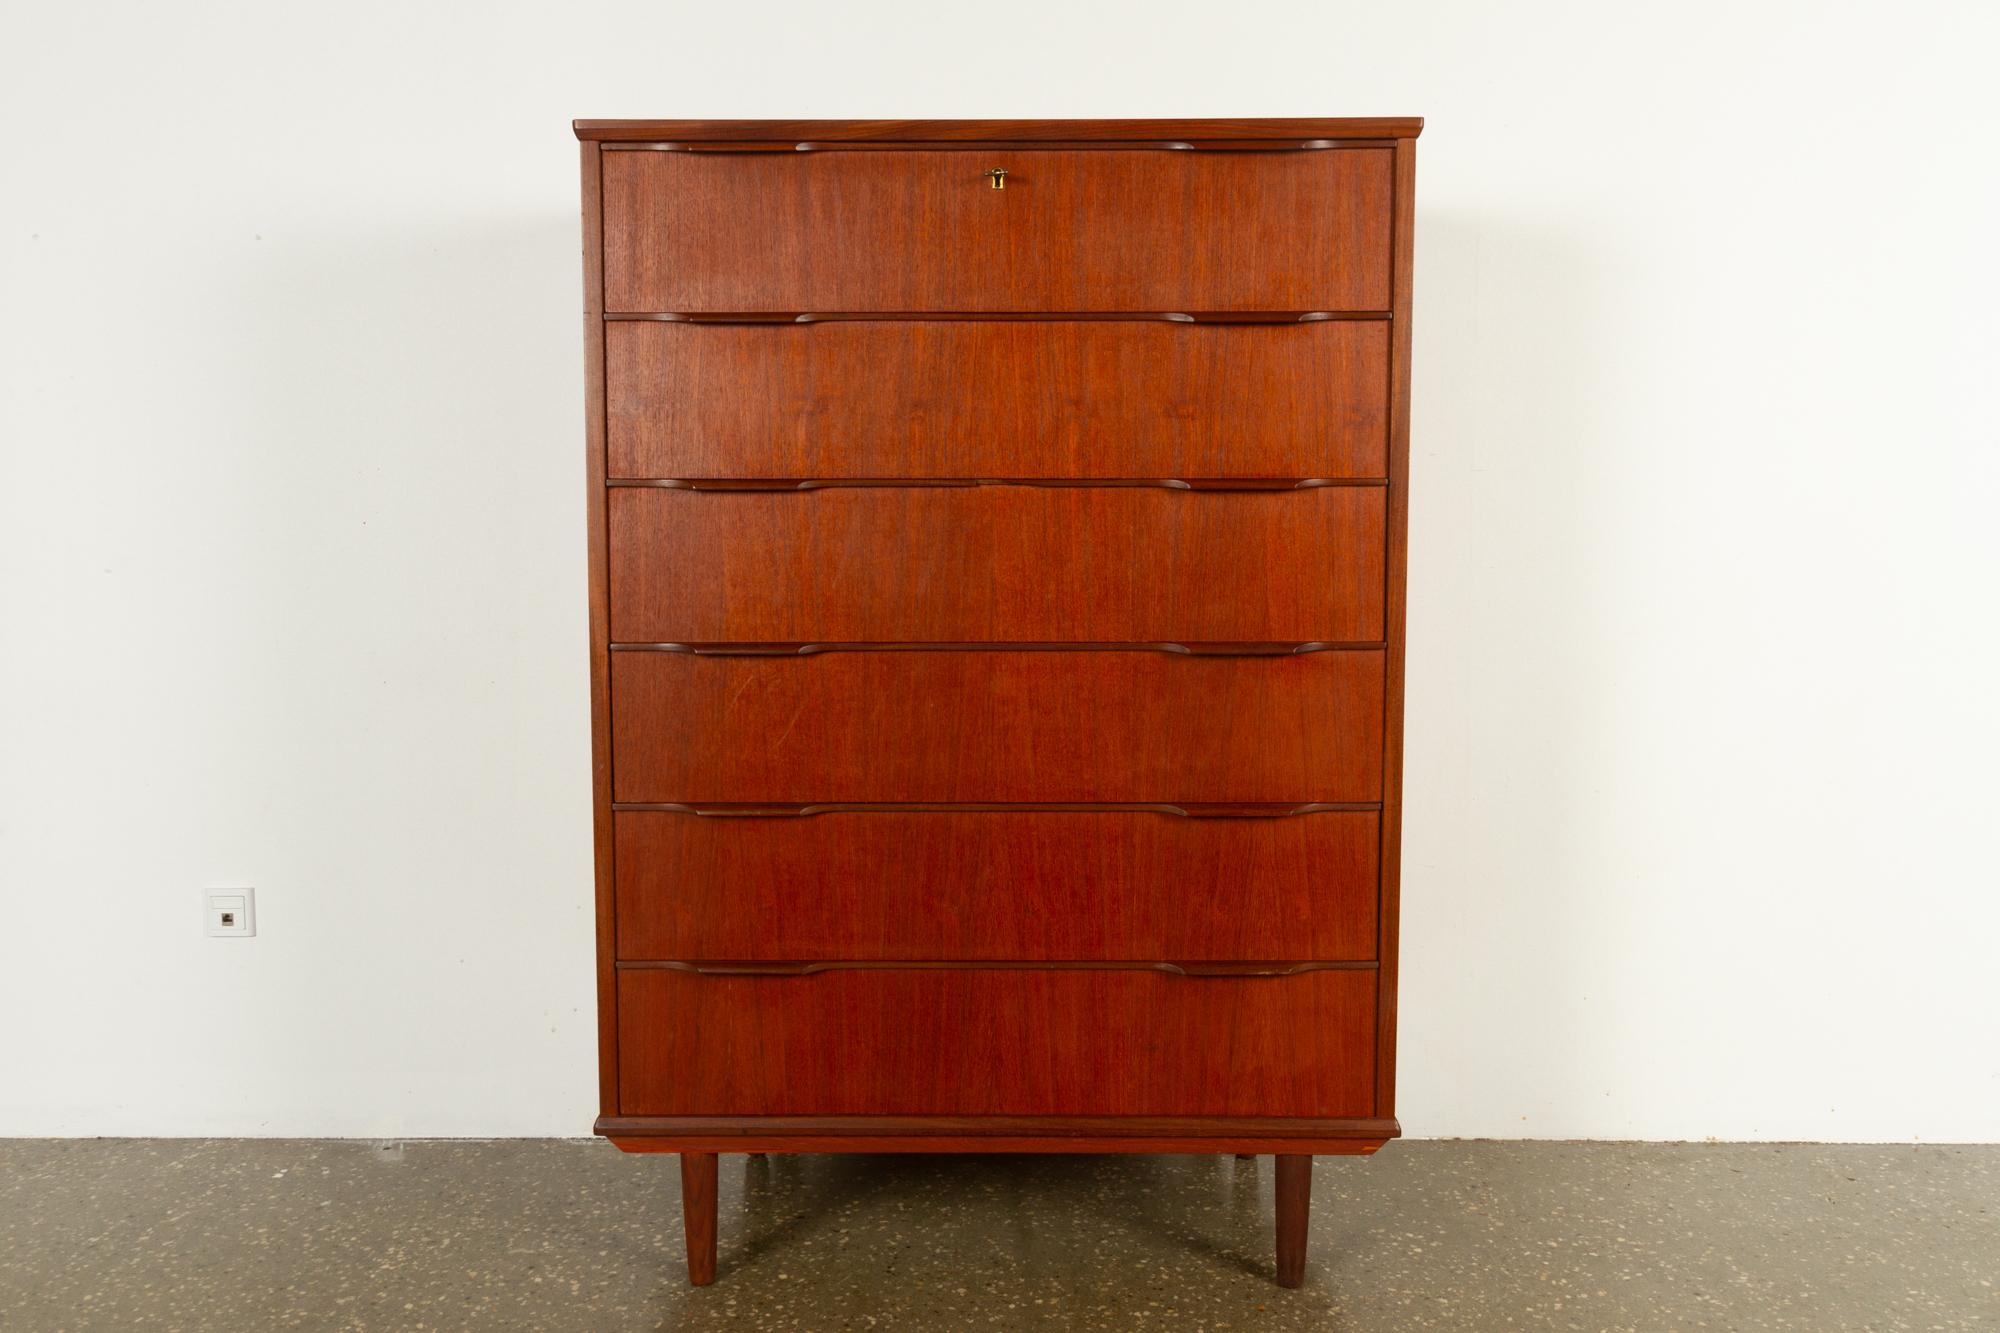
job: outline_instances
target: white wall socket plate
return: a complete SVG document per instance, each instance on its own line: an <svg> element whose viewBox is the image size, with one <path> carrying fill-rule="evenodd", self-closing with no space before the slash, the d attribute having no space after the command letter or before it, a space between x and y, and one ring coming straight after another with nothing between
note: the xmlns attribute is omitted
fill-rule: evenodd
<svg viewBox="0 0 2000 1333"><path fill-rule="evenodd" d="M236 888L210 888L205 890L206 934L213 937L250 937L255 935L255 889L246 887Z"/></svg>

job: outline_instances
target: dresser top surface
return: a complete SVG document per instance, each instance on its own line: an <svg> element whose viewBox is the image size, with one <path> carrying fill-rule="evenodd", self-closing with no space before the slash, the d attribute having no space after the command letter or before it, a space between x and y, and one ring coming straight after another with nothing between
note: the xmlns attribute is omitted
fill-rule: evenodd
<svg viewBox="0 0 2000 1333"><path fill-rule="evenodd" d="M816 141L837 142L939 142L999 140L1060 142L1186 140L1216 141L1297 138L1328 140L1414 138L1422 131L1422 117L1374 118L995 120L575 120L572 125L579 140L612 142L662 140L730 142Z"/></svg>

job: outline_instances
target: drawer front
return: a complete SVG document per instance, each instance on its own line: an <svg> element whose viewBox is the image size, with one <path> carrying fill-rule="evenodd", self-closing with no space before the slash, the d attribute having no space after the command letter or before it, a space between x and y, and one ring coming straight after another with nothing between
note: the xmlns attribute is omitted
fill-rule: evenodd
<svg viewBox="0 0 2000 1333"><path fill-rule="evenodd" d="M1374 802L1381 796L1384 656L1380 650L1335 650L1262 658L1193 657L1152 651L845 651L786 657L703 656L682 652L613 652L611 714L615 799L626 802Z"/></svg>
<svg viewBox="0 0 2000 1333"><path fill-rule="evenodd" d="M1069 477L1074 478L1378 478L1386 475L1389 323L1381 321L1327 321L1282 325L1183 324L1148 321L843 321L800 325L701 325L614 321L605 328L609 476L651 478Z"/></svg>
<svg viewBox="0 0 2000 1333"><path fill-rule="evenodd" d="M1392 149L1348 149L1281 152L993 150L782 153L605 152L602 159L605 309L616 312L705 312L1380 311L1391 306ZM984 172L1006 167L1006 189L992 190Z"/></svg>
<svg viewBox="0 0 2000 1333"><path fill-rule="evenodd" d="M1386 490L1372 485L1273 491L1188 491L1149 487L838 487L816 491L711 492L646 487L613 488L609 498L611 632L617 642L1379 642L1383 637Z"/></svg>
<svg viewBox="0 0 2000 1333"><path fill-rule="evenodd" d="M859 969L786 977L707 976L666 969L628 969L618 973L620 1109L624 1115L1190 1115L1334 1118L1373 1113L1375 971L1321 970L1280 977L1187 977L1146 970Z"/></svg>
<svg viewBox="0 0 2000 1333"><path fill-rule="evenodd" d="M807 815L746 817L622 810L615 818L617 942L620 958L646 960L995 960L1034 961L1369 960L1375 956L1379 816L1373 811L1321 811L1277 817L1216 817L1115 809L1083 811L832 811Z"/></svg>

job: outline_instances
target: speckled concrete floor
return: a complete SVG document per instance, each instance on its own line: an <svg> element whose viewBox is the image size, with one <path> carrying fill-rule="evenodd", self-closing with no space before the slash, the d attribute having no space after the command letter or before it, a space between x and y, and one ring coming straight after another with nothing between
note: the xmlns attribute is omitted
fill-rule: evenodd
<svg viewBox="0 0 2000 1333"><path fill-rule="evenodd" d="M1724 1146L1460 1142L1394 1143L1373 1159L1319 1159L1306 1286L1290 1292L1272 1286L1272 1161L1210 1157L723 1157L720 1279L705 1291L684 1285L675 1158L623 1156L600 1142L25 1141L0 1141L0 1327L6 1330L163 1329L1357 1329L2000 1329L2000 1147Z"/></svg>

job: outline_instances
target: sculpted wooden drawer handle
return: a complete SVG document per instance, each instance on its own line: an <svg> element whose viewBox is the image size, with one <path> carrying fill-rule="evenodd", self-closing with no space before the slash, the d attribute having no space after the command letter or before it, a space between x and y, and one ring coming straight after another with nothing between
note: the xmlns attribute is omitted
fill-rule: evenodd
<svg viewBox="0 0 2000 1333"><path fill-rule="evenodd" d="M704 311L613 310L600 315L606 322L648 322L705 325L738 325L807 326L820 323L861 322L1156 322L1196 325L1285 325L1334 321L1389 321L1393 312L1382 310L1305 310L1133 311Z"/></svg>
<svg viewBox="0 0 2000 1333"><path fill-rule="evenodd" d="M1194 819L1275 819L1322 813L1372 812L1381 809L1378 802L1235 803L958 803L832 802L800 804L747 803L616 802L614 808L620 811L683 814L706 818L798 818L837 814L952 812L961 813L1061 812L1068 813L1147 813Z"/></svg>
<svg viewBox="0 0 2000 1333"><path fill-rule="evenodd" d="M1150 652L1193 657L1285 657L1317 652L1378 649L1379 643L1337 643L1318 641L1299 643L1222 642L1218 643L1137 642L1109 643L908 641L870 642L853 641L796 643L764 642L617 642L609 645L612 652L667 652L709 657L808 657L837 652Z"/></svg>
<svg viewBox="0 0 2000 1333"><path fill-rule="evenodd" d="M921 970L972 971L1148 971L1189 979L1258 979L1281 978L1319 971L1373 970L1379 965L1373 960L1339 961L1227 961L1137 962L986 961L966 962L880 961L647 960L618 962L621 971L677 971L707 977L793 978L843 971L898 971Z"/></svg>
<svg viewBox="0 0 2000 1333"><path fill-rule="evenodd" d="M939 477L790 479L737 477L733 478L612 478L605 483L612 489L641 488L706 492L810 492L845 489L958 489L988 487L1023 487L1047 489L1159 489L1194 492L1260 492L1310 490L1339 486L1382 487L1387 483L1383 478L1269 478L1247 477L1197 478L959 478Z"/></svg>

